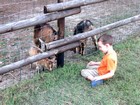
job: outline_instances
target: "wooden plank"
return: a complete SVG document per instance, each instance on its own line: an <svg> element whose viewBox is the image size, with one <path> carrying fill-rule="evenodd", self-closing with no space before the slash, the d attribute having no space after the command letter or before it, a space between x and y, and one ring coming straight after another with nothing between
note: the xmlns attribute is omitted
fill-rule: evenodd
<svg viewBox="0 0 140 105"><path fill-rule="evenodd" d="M69 16L80 13L81 11L81 9L79 8L76 8L68 10L52 13L46 14L43 14L43 15L28 19L16 22L14 22L6 24L0 26L0 34L13 31L18 30L20 29L29 27L34 26L38 24L39 24L52 21L55 20L57 20L61 18Z"/></svg>
<svg viewBox="0 0 140 105"><path fill-rule="evenodd" d="M46 6L48 12L53 12L62 10L69 9L73 8L87 5L92 4L99 3L104 1L108 1L106 0L71 0L71 1L60 3L54 4L50 4Z"/></svg>
<svg viewBox="0 0 140 105"><path fill-rule="evenodd" d="M75 42L79 40L84 39L88 37L89 37L102 33L115 28L128 24L132 22L134 22L140 20L140 14L123 20L118 21L114 23L109 24L105 26L100 27L96 29L83 33L78 34L74 36L68 37L65 38L57 41L51 42L46 45L46 48L49 49L57 48L57 47L65 45L69 43Z"/></svg>
<svg viewBox="0 0 140 105"><path fill-rule="evenodd" d="M0 75L8 72L18 68L22 67L26 65L30 65L29 64L45 58L52 56L57 54L68 50L76 47L80 45L80 43L76 42L77 43L73 43L65 46L60 47L56 49L54 49L50 51L42 53L41 53L37 55L30 57L27 58L16 62L2 67L0 69Z"/></svg>

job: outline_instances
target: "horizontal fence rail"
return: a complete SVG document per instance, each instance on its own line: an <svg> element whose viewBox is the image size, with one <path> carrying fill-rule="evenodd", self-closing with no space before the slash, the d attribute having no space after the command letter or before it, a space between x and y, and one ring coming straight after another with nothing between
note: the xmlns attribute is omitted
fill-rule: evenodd
<svg viewBox="0 0 140 105"><path fill-rule="evenodd" d="M18 30L20 29L29 27L34 26L38 24L39 24L52 21L55 20L57 20L61 18L69 16L80 13L81 11L81 9L79 8L75 8L73 9L67 10L53 13L45 14L43 14L43 15L28 19L16 22L14 22L0 26L0 34L13 31Z"/></svg>
<svg viewBox="0 0 140 105"><path fill-rule="evenodd" d="M70 1L61 3L54 4L50 4L45 7L47 7L47 11L50 12L58 11L72 8L83 6L91 4L99 3L105 1L109 1L107 0L74 0Z"/></svg>
<svg viewBox="0 0 140 105"><path fill-rule="evenodd" d="M10 71L21 67L29 64L44 58L60 53L65 51L76 47L79 46L79 43L75 41L77 41L88 37L90 37L97 34L107 31L111 29L113 29L127 24L133 22L140 20L140 15L135 15L137 16L132 17L122 20L119 21L111 24L109 24L105 26L95 29L91 31L80 34L78 34L74 36L68 37L57 41L51 42L46 45L48 45L47 48L55 48L58 47L58 48L47 52L42 53L32 57L30 57L26 59L13 63L9 65L4 66L0 68L0 74L3 74ZM63 45L67 45L66 46L62 46ZM59 47L57 46L61 46L61 47ZM73 42L75 43L72 43ZM71 43L73 44L70 44Z"/></svg>
<svg viewBox="0 0 140 105"><path fill-rule="evenodd" d="M126 19L115 22L104 26L90 31L83 33L81 33L71 37L67 37L63 39L56 41L48 43L46 46L47 49L52 49L66 44L74 42L79 40L84 39L88 37L90 37L97 34L110 30L116 28L127 24L133 22L140 20L140 15L137 15Z"/></svg>
<svg viewBox="0 0 140 105"><path fill-rule="evenodd" d="M80 43L78 42L77 42L64 46L60 47L56 49L54 49L50 51L44 52L31 57L29 57L27 58L16 62L2 67L0 69L0 74L3 74L15 69L19 68L32 63L37 61L51 56L56 55L59 53L64 52L68 50L76 47L80 45Z"/></svg>

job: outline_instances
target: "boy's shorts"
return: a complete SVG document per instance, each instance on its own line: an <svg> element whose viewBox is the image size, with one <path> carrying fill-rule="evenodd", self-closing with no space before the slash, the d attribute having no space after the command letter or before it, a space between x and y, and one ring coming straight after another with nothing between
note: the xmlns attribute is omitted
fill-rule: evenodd
<svg viewBox="0 0 140 105"><path fill-rule="evenodd" d="M86 78L90 76L97 77L95 76L100 76L98 74L98 70L97 69L99 66L94 65L96 66L91 66L87 65L86 69L81 70L81 75Z"/></svg>

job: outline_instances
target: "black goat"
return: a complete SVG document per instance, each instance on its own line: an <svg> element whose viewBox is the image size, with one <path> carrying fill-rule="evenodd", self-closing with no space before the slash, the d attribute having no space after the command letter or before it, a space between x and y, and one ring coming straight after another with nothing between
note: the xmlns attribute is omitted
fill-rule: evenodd
<svg viewBox="0 0 140 105"><path fill-rule="evenodd" d="M96 27L94 27L92 22L89 20L84 20L82 21L76 25L76 27L74 29L74 35L81 33L83 33L94 29ZM79 47L74 49L75 54L76 53L76 49L78 49L78 53L82 55L86 54L85 53L85 48L87 43L85 42L87 42L87 38L85 39L80 40L80 44L81 43ZM97 40L95 35L92 37L91 37L94 44L96 51L97 49Z"/></svg>

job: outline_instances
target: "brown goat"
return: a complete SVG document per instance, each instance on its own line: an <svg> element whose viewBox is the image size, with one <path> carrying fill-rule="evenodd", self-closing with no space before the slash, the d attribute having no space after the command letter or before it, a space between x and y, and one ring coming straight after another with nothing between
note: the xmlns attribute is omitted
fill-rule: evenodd
<svg viewBox="0 0 140 105"><path fill-rule="evenodd" d="M57 40L58 38L57 32L47 23L42 23L44 24L39 24L34 27L34 42L36 46L40 48L44 51L47 49L43 48L42 49L41 43L39 39L40 39L44 42L47 43Z"/></svg>
<svg viewBox="0 0 140 105"><path fill-rule="evenodd" d="M43 24L39 24L34 27L34 35L33 40L34 38L34 43L36 47L32 48L34 47L30 48L29 53L30 56L36 55L45 51L46 51L46 44L53 41L57 40L58 36L56 31L47 23L41 23ZM37 70L41 70L42 71L44 69L48 69L50 71L54 68L55 64L55 59L57 58L53 56L53 58L46 58L36 62L36 64L35 62L36 68ZM37 49L42 49L40 50Z"/></svg>
<svg viewBox="0 0 140 105"><path fill-rule="evenodd" d="M44 71L46 69L50 71L52 71L55 67L55 55L54 57L50 59L48 58L43 59L38 61L34 63L33 64L37 65L36 66L36 70L40 71ZM31 47L29 51L29 55L32 56L36 55L40 53L41 53L37 48L33 47ZM32 68L32 64L31 63L31 65Z"/></svg>

